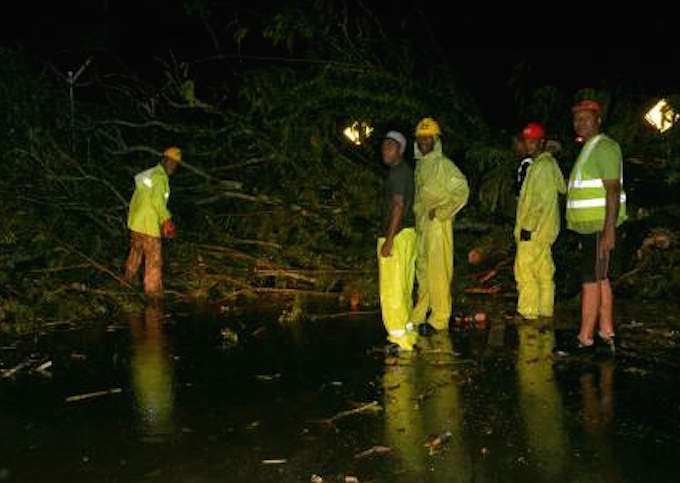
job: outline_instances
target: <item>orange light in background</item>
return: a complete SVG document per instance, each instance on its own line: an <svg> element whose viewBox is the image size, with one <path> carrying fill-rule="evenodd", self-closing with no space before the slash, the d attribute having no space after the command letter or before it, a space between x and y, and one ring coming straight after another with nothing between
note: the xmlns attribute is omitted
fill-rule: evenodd
<svg viewBox="0 0 680 483"><path fill-rule="evenodd" d="M680 117L680 115L674 112L665 99L661 99L649 110L645 116L645 119L661 133L665 132L672 127L677 122Z"/></svg>

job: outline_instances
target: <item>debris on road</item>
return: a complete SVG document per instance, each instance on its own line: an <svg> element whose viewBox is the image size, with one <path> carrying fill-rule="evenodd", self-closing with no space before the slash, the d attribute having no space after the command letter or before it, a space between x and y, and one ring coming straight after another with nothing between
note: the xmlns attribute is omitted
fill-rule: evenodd
<svg viewBox="0 0 680 483"><path fill-rule="evenodd" d="M65 399L66 402L74 402L92 398L97 397L108 395L121 393L123 389L119 388L113 388L111 389L104 390L78 395L70 396Z"/></svg>
<svg viewBox="0 0 680 483"><path fill-rule="evenodd" d="M358 459L363 458L374 455L387 453L391 451L391 447L376 445L366 450L361 452L354 455L354 458Z"/></svg>

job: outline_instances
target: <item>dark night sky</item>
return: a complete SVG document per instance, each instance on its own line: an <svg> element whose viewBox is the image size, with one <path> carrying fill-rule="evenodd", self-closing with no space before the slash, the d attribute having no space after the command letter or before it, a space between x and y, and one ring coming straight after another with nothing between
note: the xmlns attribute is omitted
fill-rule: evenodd
<svg viewBox="0 0 680 483"><path fill-rule="evenodd" d="M619 6L615 11L599 11L590 4L583 6L585 13L573 2L562 9L557 2L547 2L542 9L524 7L524 3L511 4L500 9L485 2L467 2L463 8L452 2L407 3L403 1L373 2L367 0L365 4L382 13L389 12L396 17L407 8L418 8L429 21L429 34L433 35L482 107L489 109L498 103L508 105L508 100L519 85L527 91L550 83L570 94L582 87L606 88L614 83L626 83L641 90L661 93L680 84L677 72L664 73L664 68L674 63L677 41L668 44L674 31L668 11L638 5L629 12ZM20 2L3 2L1 16L5 21L0 33L0 39L5 46L20 43L33 49L49 51L86 45L113 45L119 52L141 56L165 50L171 45L190 51L195 43L205 48L209 42L200 24L184 25L181 0L25 0ZM233 9L239 2L213 0L224 12ZM245 2L253 10L272 2ZM520 74L521 83L509 86L508 81L515 74ZM522 68L516 69L521 59L525 61ZM411 24L418 26L418 19Z"/></svg>

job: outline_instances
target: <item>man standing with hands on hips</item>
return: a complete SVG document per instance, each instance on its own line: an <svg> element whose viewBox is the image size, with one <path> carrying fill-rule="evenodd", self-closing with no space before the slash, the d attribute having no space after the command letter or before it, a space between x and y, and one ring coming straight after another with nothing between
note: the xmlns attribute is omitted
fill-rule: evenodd
<svg viewBox="0 0 680 483"><path fill-rule="evenodd" d="M573 107L573 124L575 132L585 143L572 169L568 185L566 214L567 228L579 234L579 246L581 254L581 279L582 283L581 322L577 340L579 350L593 347L595 340L595 328L600 339L613 353L614 345L613 296L609 275L610 261L615 250L617 229L626 219L626 196L623 190L623 164L621 150L618 143L600 131L601 121L601 104L592 100L582 100Z"/></svg>
<svg viewBox="0 0 680 483"><path fill-rule="evenodd" d="M467 204L469 193L467 179L457 166L443 153L440 126L433 118L424 118L417 125L415 131L416 142L414 148L416 161L415 174L416 191L414 205L418 243L416 263L416 276L418 284L418 295L412 318L420 334L425 335L448 329L452 308L452 285L454 264L453 225L456 214Z"/></svg>

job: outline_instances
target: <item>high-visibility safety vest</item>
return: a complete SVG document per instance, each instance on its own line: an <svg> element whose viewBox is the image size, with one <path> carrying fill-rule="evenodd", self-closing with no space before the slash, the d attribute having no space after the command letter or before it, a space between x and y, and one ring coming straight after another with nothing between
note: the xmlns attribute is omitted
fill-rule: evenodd
<svg viewBox="0 0 680 483"><path fill-rule="evenodd" d="M618 143L602 133L589 140L582 149L571 172L568 185L566 208L567 227L571 230L584 234L596 233L603 230L606 212L606 190L602 179L595 177L591 170L594 162L595 147L600 143L615 143L618 150ZM623 168L621 159L618 159L621 164L620 175L620 203L617 222L617 227L626 220L626 195L623 189Z"/></svg>
<svg viewBox="0 0 680 483"><path fill-rule="evenodd" d="M128 218L128 226L130 230L154 237L161 237L161 224L172 217L167 207L170 192L169 178L163 167L159 164L154 167L141 172L134 176L135 190L130 203Z"/></svg>

